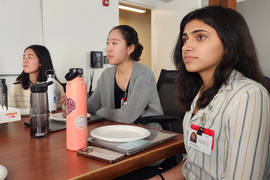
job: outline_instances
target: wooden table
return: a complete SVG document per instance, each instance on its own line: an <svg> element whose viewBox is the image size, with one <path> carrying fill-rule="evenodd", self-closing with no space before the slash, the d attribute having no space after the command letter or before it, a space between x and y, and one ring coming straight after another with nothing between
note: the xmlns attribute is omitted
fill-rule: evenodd
<svg viewBox="0 0 270 180"><path fill-rule="evenodd" d="M74 152L66 149L66 130L50 133L48 137L39 139L30 138L30 128L25 126L23 122L29 120L29 116L24 116L21 121L0 124L0 164L4 166L8 169L8 174L5 180L40 179L38 180L47 179L91 179L95 180L110 179L117 177L145 166L157 161L173 155L180 152L184 151L183 134L178 134L177 138L130 156L119 162L111 165L90 159L85 157L79 156ZM88 125L88 133L90 137L90 131L99 126L121 124L104 120L103 121L94 123Z"/></svg>

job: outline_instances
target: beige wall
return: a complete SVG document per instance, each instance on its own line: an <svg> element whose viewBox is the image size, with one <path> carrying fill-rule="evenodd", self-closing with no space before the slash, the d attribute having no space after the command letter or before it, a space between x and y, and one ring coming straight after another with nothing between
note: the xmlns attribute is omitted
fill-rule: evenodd
<svg viewBox="0 0 270 180"><path fill-rule="evenodd" d="M137 13L129 11L123 10L119 10L119 24L122 25L127 25L131 26L137 31L139 39L139 42L143 45L144 49L141 56L141 60L139 62L146 65L151 68L151 12L152 11L148 10L144 13Z"/></svg>
<svg viewBox="0 0 270 180"><path fill-rule="evenodd" d="M266 76L270 77L270 59L269 61L270 53L269 48L270 40L270 36L268 35L270 30L270 22L269 24L270 11L269 13L270 1L268 0L259 0L257 1L247 1L241 2L237 4L237 11L243 15L250 29L251 34L257 50L258 59L260 64L260 66L265 76Z"/></svg>
<svg viewBox="0 0 270 180"><path fill-rule="evenodd" d="M162 69L169 69L167 70L176 69L172 61L172 55L174 47L175 47L179 32L180 23L183 17L189 12L200 7L200 0L175 0L158 7L153 11L152 18L153 29L152 33L153 41L152 47L153 49L152 60L153 58L152 65L152 69L154 73L157 81L159 76Z"/></svg>

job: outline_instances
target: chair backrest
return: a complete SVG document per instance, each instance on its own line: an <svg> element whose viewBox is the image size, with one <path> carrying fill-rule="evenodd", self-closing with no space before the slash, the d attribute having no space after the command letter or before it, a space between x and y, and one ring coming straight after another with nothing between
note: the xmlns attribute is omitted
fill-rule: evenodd
<svg viewBox="0 0 270 180"><path fill-rule="evenodd" d="M270 78L266 76L265 77L270 84Z"/></svg>
<svg viewBox="0 0 270 180"><path fill-rule="evenodd" d="M183 133L183 120L185 113L180 111L176 102L176 85L175 81L177 76L177 74L176 70L168 70L162 69L157 83L157 88L161 104L162 107L165 115L173 116L175 117L179 117L179 120L170 122L168 123L163 123L162 125L163 129L168 130L179 133ZM183 158L183 155L184 154L180 153L166 159L160 166L165 169L167 169L174 166L180 162Z"/></svg>
<svg viewBox="0 0 270 180"><path fill-rule="evenodd" d="M157 89L161 103L163 110L165 115L178 116L179 116L179 112L178 108L176 104L175 84L176 72L175 70L168 70L162 69L157 83Z"/></svg>
<svg viewBox="0 0 270 180"><path fill-rule="evenodd" d="M178 107L176 103L176 87L175 82L177 74L176 75L176 70L168 70L162 69L157 83L157 88L161 104L162 107L165 115L176 116L174 117L179 117L182 119L183 119L185 112L181 112ZM182 133L182 121L171 122L172 130L172 131Z"/></svg>

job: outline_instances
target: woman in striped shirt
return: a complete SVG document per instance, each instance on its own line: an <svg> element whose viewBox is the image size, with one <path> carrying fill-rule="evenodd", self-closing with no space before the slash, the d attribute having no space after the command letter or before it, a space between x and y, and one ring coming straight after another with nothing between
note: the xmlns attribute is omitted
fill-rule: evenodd
<svg viewBox="0 0 270 180"><path fill-rule="evenodd" d="M205 180L220 179L241 179L245 180L250 179L270 179L270 86L260 69L253 41L246 23L243 17L236 11L218 6L209 6L192 12L185 16L181 23L179 38L174 51L174 62L178 71L177 83L177 101L180 107L186 111L185 117L183 122L184 134L184 139L187 156L182 162L172 169L150 179L166 179L170 180L177 179L201 179ZM197 132L197 142L195 146L189 139L192 132ZM212 139L208 145L206 137ZM214 135L207 134L207 131L214 132Z"/></svg>

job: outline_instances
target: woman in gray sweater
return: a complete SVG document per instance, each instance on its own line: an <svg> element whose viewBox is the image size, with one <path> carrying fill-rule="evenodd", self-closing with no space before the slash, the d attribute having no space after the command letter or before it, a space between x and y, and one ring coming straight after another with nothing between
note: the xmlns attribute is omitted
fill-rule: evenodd
<svg viewBox="0 0 270 180"><path fill-rule="evenodd" d="M137 118L154 115L163 115L163 112L157 91L155 79L152 70L146 66L138 62L143 49L143 47L138 41L137 32L132 27L125 25L121 25L113 28L108 35L106 51L109 63L115 66L105 69L103 72L97 83L97 85L93 93L87 103L87 109L88 113L97 115L105 118L105 119L129 124L134 123ZM148 126L158 128L160 127L157 123L151 123L146 125Z"/></svg>

